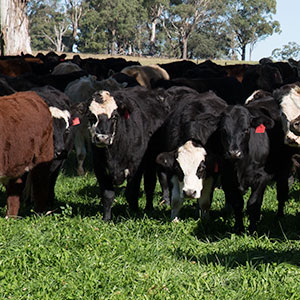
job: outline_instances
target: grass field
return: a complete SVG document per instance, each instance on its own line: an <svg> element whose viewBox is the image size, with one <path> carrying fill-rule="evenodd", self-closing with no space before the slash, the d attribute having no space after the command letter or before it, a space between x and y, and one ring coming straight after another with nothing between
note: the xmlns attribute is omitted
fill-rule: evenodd
<svg viewBox="0 0 300 300"><path fill-rule="evenodd" d="M259 232L255 236L233 234L233 218L224 216L221 211L224 204L224 194L219 188L215 192L210 220L196 220L195 201L186 201L181 216L181 221L177 223L169 223L170 208L160 206L160 189L157 185L153 212L144 212L145 198L141 197L140 204L141 210L137 213L130 212L123 196L123 186L118 190L116 202L113 207L113 221L106 223L102 221L102 212L97 183L92 171L81 177L75 176L70 163L59 177L56 188L57 202L57 210L50 215L42 216L23 210L21 218L5 220L5 193L0 193L2 206L0 210L0 299L32 299L36 300L91 299L257 299L300 299L300 220L299 183L294 184L290 194L291 198L286 206L285 217L278 223L275 217L276 211L276 193L273 186L268 187L265 195Z"/></svg>

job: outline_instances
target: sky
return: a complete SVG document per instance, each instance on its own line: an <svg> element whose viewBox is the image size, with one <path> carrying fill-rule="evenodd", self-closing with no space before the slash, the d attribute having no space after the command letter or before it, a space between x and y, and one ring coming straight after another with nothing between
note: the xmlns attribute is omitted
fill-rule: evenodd
<svg viewBox="0 0 300 300"><path fill-rule="evenodd" d="M252 56L252 60L257 61L263 57L269 57L274 49L279 48L281 49L284 45L286 45L290 42L295 42L300 46L300 19L299 15L300 7L300 0L277 0L277 11L275 15L273 15L273 20L279 21L281 29L281 33L276 35L276 33L257 43L253 51ZM250 59L248 54L247 54L246 60Z"/></svg>

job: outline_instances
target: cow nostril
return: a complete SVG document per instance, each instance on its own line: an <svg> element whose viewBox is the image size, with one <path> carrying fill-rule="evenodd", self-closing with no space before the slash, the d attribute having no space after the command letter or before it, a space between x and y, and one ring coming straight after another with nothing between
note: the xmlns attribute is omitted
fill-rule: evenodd
<svg viewBox="0 0 300 300"><path fill-rule="evenodd" d="M188 198L195 198L197 194L198 193L194 190L190 189L182 191L184 192L184 196Z"/></svg>
<svg viewBox="0 0 300 300"><path fill-rule="evenodd" d="M241 152L238 150L231 150L229 151L230 157L235 158L240 158L241 156Z"/></svg>

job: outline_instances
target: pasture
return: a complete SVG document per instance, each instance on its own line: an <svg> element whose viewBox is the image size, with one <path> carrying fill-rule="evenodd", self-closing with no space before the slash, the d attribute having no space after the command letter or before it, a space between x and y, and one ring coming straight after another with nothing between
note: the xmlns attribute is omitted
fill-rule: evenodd
<svg viewBox="0 0 300 300"><path fill-rule="evenodd" d="M222 189L215 190L210 220L196 220L196 201L185 201L181 216L180 223L169 223L170 209L160 204L160 186L157 186L153 211L147 212L143 210L145 199L141 193L140 210L137 214L129 211L123 196L123 188L119 188L117 199L113 207L113 221L106 223L102 221L102 213L96 178L91 170L83 177L76 176L72 161L68 160L65 168L60 175L56 186L57 210L46 216L38 216L33 211L21 210L22 218L5 220L5 199L3 190L1 194L0 245L0 299L7 299L150 299L299 299L300 295L300 223L299 182L294 184L290 193L290 200L286 206L284 219L277 223L275 216L277 204L274 186L268 187L265 194L261 221L257 235L236 235L233 230L233 217L223 215L224 197Z"/></svg>

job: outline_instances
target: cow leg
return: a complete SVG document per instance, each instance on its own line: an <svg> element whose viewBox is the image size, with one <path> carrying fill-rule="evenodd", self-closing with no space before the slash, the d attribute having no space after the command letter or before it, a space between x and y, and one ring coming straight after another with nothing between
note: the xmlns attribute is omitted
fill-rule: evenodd
<svg viewBox="0 0 300 300"><path fill-rule="evenodd" d="M5 185L6 189L7 199L7 209L6 216L7 218L12 217L16 217L18 214L20 206L20 199L22 192L24 185L23 187L23 182L21 178L17 178L19 179L13 179L9 180L8 184Z"/></svg>
<svg viewBox="0 0 300 300"><path fill-rule="evenodd" d="M86 156L87 151L86 150L85 143L85 139L82 133L82 129L80 132L80 130L76 132L74 141L74 145L76 153L77 163L77 174L80 176L84 175L84 170L83 166Z"/></svg>
<svg viewBox="0 0 300 300"><path fill-rule="evenodd" d="M133 176L129 179L127 179L127 184L125 194L125 196L131 210L138 211L138 202L140 190L140 185L143 173L142 175L142 172L140 167L134 176Z"/></svg>
<svg viewBox="0 0 300 300"><path fill-rule="evenodd" d="M214 179L212 176L205 179L204 180L203 187L200 198L198 200L199 210L200 212L199 217L209 217L209 210L211 206L211 204L213 193L214 183Z"/></svg>
<svg viewBox="0 0 300 300"><path fill-rule="evenodd" d="M289 187L289 181L288 176L284 176L280 175L280 177L276 179L277 189L277 194L278 206L277 217L279 218L284 216L284 209L285 203L288 199Z"/></svg>
<svg viewBox="0 0 300 300"><path fill-rule="evenodd" d="M268 182L271 179L269 175L264 177L263 176L259 178L257 186L251 186L251 190L252 190L250 197L247 203L247 212L249 216L250 223L249 228L250 233L253 233L257 228L257 223L259 222L261 214L261 207L263 199L265 189Z"/></svg>
<svg viewBox="0 0 300 300"><path fill-rule="evenodd" d="M145 209L148 210L153 210L153 199L156 183L156 168L154 167L150 168L147 168L147 169L144 174L144 188L146 196L146 205Z"/></svg>
<svg viewBox="0 0 300 300"><path fill-rule="evenodd" d="M171 193L171 221L177 221L178 219L179 213L181 209L183 204L183 200L182 189L180 186L180 182L179 182L177 177L175 176L174 175L171 179L172 186Z"/></svg>
<svg viewBox="0 0 300 300"><path fill-rule="evenodd" d="M158 177L160 184L162 192L162 203L163 203L168 206L170 205L170 191L168 183L168 178L166 173L161 170L158 170Z"/></svg>
<svg viewBox="0 0 300 300"><path fill-rule="evenodd" d="M225 201L226 205L232 207L234 213L235 219L235 231L238 233L244 232L243 215L244 201L243 196L240 190L238 189L236 181L236 176L232 173L225 174L227 173L223 174L222 174L221 178L222 186L225 196Z"/></svg>
<svg viewBox="0 0 300 300"><path fill-rule="evenodd" d="M42 213L46 211L48 204L49 197L50 177L50 163L41 163L33 168L31 171L31 176L27 176L31 178L32 190L32 197L35 205L35 209L38 213Z"/></svg>

